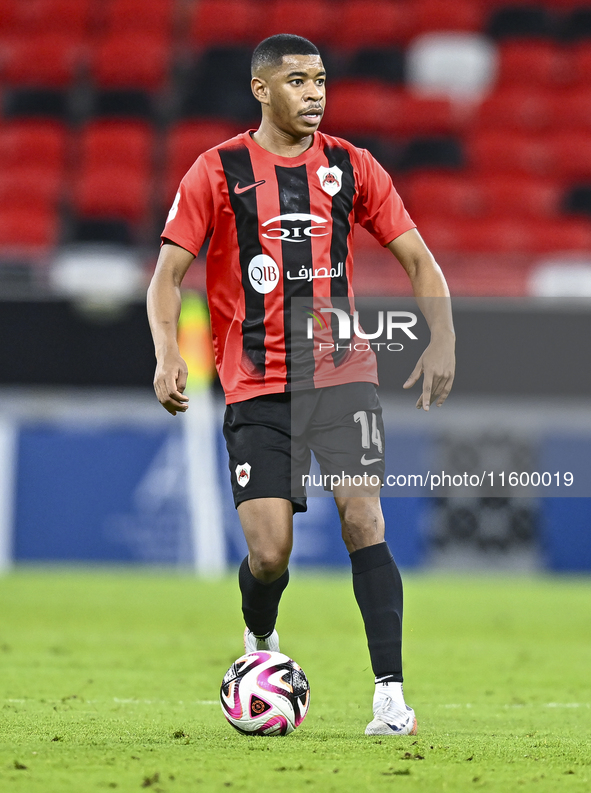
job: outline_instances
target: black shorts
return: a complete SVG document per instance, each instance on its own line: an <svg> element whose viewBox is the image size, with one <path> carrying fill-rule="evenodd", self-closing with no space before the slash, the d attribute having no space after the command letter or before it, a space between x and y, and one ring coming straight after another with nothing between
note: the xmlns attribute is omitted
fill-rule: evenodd
<svg viewBox="0 0 591 793"><path fill-rule="evenodd" d="M223 429L228 451L233 494L236 507L244 501L256 498L278 497L291 500L294 511L306 511L305 475L309 473L312 450L318 462L324 479L325 489L331 490L330 477L351 476L371 477L371 484L384 480L384 431L382 413L375 384L360 382L302 391L261 396L227 405Z"/></svg>

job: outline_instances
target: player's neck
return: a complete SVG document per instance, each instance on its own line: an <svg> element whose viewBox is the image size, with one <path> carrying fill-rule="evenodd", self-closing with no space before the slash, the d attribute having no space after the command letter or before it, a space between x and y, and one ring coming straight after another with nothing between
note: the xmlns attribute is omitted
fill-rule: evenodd
<svg viewBox="0 0 591 793"><path fill-rule="evenodd" d="M269 122L264 118L259 128L252 136L253 140L260 146L267 151L273 154L284 157L293 158L298 157L312 146L314 138L313 134L305 136L301 138L296 138L281 130Z"/></svg>

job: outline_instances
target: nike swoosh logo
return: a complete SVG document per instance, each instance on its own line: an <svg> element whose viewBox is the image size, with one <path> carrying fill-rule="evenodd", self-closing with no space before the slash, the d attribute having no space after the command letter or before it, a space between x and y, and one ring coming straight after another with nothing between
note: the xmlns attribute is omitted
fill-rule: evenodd
<svg viewBox="0 0 591 793"><path fill-rule="evenodd" d="M382 458L380 458L366 459L365 455L364 453L361 459L361 464L364 465L369 465L378 462L380 462Z"/></svg>
<svg viewBox="0 0 591 793"><path fill-rule="evenodd" d="M253 188L255 188L265 183L266 180L261 180L243 187L240 187L239 183L236 183L234 190L234 192L238 195Z"/></svg>

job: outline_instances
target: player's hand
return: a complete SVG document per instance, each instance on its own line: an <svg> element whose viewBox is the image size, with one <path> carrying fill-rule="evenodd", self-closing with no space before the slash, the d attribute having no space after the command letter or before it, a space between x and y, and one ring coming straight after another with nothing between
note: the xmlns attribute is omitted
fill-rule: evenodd
<svg viewBox="0 0 591 793"><path fill-rule="evenodd" d="M434 401L439 407L443 404L451 390L455 373L455 337L452 333L434 338L422 354L413 371L402 387L406 389L411 388L423 373L423 391L416 404L417 409L423 408L426 412Z"/></svg>
<svg viewBox="0 0 591 793"><path fill-rule="evenodd" d="M188 374L187 364L179 355L173 357L158 361L154 381L154 387L157 398L166 410L174 416L178 412L187 412L189 399L184 393Z"/></svg>

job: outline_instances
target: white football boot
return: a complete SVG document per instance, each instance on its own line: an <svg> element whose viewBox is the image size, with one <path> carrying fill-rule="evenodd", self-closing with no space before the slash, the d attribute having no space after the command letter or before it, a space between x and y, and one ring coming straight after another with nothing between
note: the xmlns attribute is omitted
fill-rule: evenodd
<svg viewBox="0 0 591 793"><path fill-rule="evenodd" d="M245 654L247 654L258 651L280 652L278 632L275 630L265 639L258 638L247 628L245 628L244 635L244 640Z"/></svg>
<svg viewBox="0 0 591 793"><path fill-rule="evenodd" d="M417 735L417 720L413 709L405 704L401 683L376 683L373 701L373 707L374 719L366 726L365 735Z"/></svg>

